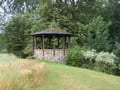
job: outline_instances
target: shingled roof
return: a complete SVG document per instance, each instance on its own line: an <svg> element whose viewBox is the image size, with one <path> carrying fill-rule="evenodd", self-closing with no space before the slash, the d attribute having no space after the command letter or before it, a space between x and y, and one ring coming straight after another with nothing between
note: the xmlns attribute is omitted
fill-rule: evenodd
<svg viewBox="0 0 120 90"><path fill-rule="evenodd" d="M46 29L46 30L34 33L31 35L33 36L46 35L63 35L72 36L72 34L70 33L65 32L61 30L53 28L48 28L50 29Z"/></svg>

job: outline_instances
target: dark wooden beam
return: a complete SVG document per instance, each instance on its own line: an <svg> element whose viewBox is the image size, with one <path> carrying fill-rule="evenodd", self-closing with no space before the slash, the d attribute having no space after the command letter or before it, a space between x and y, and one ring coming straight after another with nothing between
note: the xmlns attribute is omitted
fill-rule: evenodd
<svg viewBox="0 0 120 90"><path fill-rule="evenodd" d="M68 40L68 49L70 49L70 43L71 45L70 41L71 37L69 35Z"/></svg>
<svg viewBox="0 0 120 90"><path fill-rule="evenodd" d="M32 36L33 40L32 43L33 41L33 51L32 49L33 56L34 54L34 36Z"/></svg>
<svg viewBox="0 0 120 90"><path fill-rule="evenodd" d="M63 36L63 54L65 57L65 36Z"/></svg>
<svg viewBox="0 0 120 90"><path fill-rule="evenodd" d="M66 41L67 37L65 35L65 43L64 41L65 45L65 48L63 49L66 49Z"/></svg>
<svg viewBox="0 0 120 90"><path fill-rule="evenodd" d="M43 55L44 57L44 35L42 35L42 45Z"/></svg>
<svg viewBox="0 0 120 90"><path fill-rule="evenodd" d="M43 41L42 40L42 36L38 37L40 38L40 49L44 48L42 47L42 43Z"/></svg>
<svg viewBox="0 0 120 90"><path fill-rule="evenodd" d="M40 37L36 36L36 49L38 49L38 38Z"/></svg>
<svg viewBox="0 0 120 90"><path fill-rule="evenodd" d="M35 35L35 49L37 49L37 37Z"/></svg>
<svg viewBox="0 0 120 90"><path fill-rule="evenodd" d="M53 56L55 56L55 34L53 37Z"/></svg>
<svg viewBox="0 0 120 90"><path fill-rule="evenodd" d="M58 50L60 46L60 37L58 35Z"/></svg>

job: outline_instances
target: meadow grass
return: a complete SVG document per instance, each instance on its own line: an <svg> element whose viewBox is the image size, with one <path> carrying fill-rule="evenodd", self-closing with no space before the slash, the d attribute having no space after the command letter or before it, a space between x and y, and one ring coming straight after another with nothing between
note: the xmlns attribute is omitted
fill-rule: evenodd
<svg viewBox="0 0 120 90"><path fill-rule="evenodd" d="M15 55L11 54L0 54L0 62L1 64L8 63L18 60L18 59Z"/></svg>
<svg viewBox="0 0 120 90"><path fill-rule="evenodd" d="M46 72L45 74L46 69L44 64L42 63L38 63L34 61L30 60L28 60L18 59L17 56L15 61L15 56L10 55L10 56L6 54L4 55L3 54L1 59L3 59L4 56L4 62L4 64L2 60L0 60L2 63L0 65L0 90L33 90L37 87L41 87L39 86L41 85L43 80L44 80L45 76ZM7 62L11 59L13 58L13 61ZM9 60L8 58L9 56Z"/></svg>

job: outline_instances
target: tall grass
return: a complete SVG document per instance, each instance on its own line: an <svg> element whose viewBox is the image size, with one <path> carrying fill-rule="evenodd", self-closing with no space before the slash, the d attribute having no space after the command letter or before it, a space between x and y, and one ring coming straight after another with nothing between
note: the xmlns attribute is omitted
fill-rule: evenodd
<svg viewBox="0 0 120 90"><path fill-rule="evenodd" d="M0 64L3 64L6 63L4 64L8 63L15 62L13 61L20 60L13 54L9 54L3 53L5 54L0 54Z"/></svg>
<svg viewBox="0 0 120 90"><path fill-rule="evenodd" d="M34 88L35 88L41 85L41 84L45 77L46 73L45 74L46 69L44 64L40 63L42 64L40 64L34 61L33 61L18 60L13 62L12 62L8 64L9 63L4 64L0 64L0 90L34 90Z"/></svg>

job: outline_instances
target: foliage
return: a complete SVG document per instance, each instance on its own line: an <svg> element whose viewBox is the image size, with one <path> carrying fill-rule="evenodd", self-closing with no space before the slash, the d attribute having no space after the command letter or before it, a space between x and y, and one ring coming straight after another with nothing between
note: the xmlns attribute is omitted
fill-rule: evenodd
<svg viewBox="0 0 120 90"><path fill-rule="evenodd" d="M31 39L30 34L35 31L31 30L33 25L34 25L34 21L32 17L28 15L24 15L26 16L20 16L14 17L11 21L6 24L5 29L4 40L5 38L6 47L9 53L13 53L17 55L18 56L24 56L24 49L28 47L29 47L29 44L31 44ZM32 50L31 47L28 49L31 50ZM27 52L27 54L29 53L31 52Z"/></svg>
<svg viewBox="0 0 120 90"><path fill-rule="evenodd" d="M84 61L84 59L83 54L79 51L81 51L81 48L76 47L75 49L71 49L73 50L69 52L68 59L68 64L72 65L73 66L81 66L83 61Z"/></svg>
<svg viewBox="0 0 120 90"><path fill-rule="evenodd" d="M70 65L80 67L92 69L93 68L93 64L95 60L93 60L93 55L85 55L88 57L83 56L86 54L84 53L89 53L89 51L85 52L83 52L87 49L83 48L76 47L74 48L69 52L68 56L68 60L67 64ZM91 58L91 56L92 56L92 57Z"/></svg>
<svg viewBox="0 0 120 90"><path fill-rule="evenodd" d="M7 52L5 47L4 36L3 34L0 34L0 53L4 53Z"/></svg>
<svg viewBox="0 0 120 90"><path fill-rule="evenodd" d="M41 0L30 0L32 1L26 0L19 0L21 1L15 0L1 0L1 7L4 9L5 13L15 13L13 14L18 13L24 13L28 12L33 13L33 11L35 11L37 9L41 2ZM3 8L3 6L4 6L4 7Z"/></svg>
<svg viewBox="0 0 120 90"><path fill-rule="evenodd" d="M101 16L96 17L98 18L93 18L93 19L87 26L86 24L86 28L84 29L86 29L86 33L84 37L84 42L85 40L86 45L92 49L94 48L95 49L98 51L109 51L111 47L110 44L110 42L108 40L109 37L108 28L109 27L111 23L109 22L110 23L105 22Z"/></svg>
<svg viewBox="0 0 120 90"><path fill-rule="evenodd" d="M108 0L108 2L106 4L105 10L104 8L102 13L101 13L105 21L111 21L112 23L109 27L109 33L110 37L109 35L110 44L112 45L111 50L116 52L118 51L116 45L116 43L120 43L118 42L120 39L120 31L119 33L120 24L119 26L120 22L119 23L120 19L120 11L119 7L120 9L120 4L119 0ZM116 51L115 50L116 48Z"/></svg>

